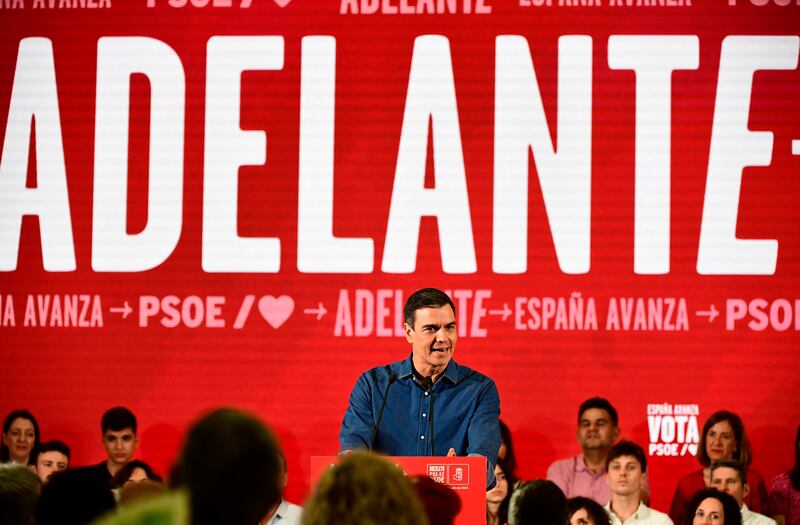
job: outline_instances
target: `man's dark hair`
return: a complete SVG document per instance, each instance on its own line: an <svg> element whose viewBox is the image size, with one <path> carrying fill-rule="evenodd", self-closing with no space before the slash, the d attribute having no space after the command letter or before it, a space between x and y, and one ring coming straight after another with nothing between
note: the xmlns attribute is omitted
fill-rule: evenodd
<svg viewBox="0 0 800 525"><path fill-rule="evenodd" d="M747 484L747 479L746 470L740 462L734 459L724 459L726 460L715 461L710 467L710 472L712 481L713 479L713 473L716 469L721 468L729 468L733 469L738 472L739 476L741 480L742 484Z"/></svg>
<svg viewBox="0 0 800 525"><path fill-rule="evenodd" d="M608 513L605 510L600 504L589 498L581 496L569 498L567 503L569 520L577 512L582 509L586 510L587 513L595 525L611 525Z"/></svg>
<svg viewBox="0 0 800 525"><path fill-rule="evenodd" d="M102 417L101 424L102 433L105 434L108 430L116 432L131 428L134 434L137 434L137 421L135 415L127 408L119 406L110 409L105 412Z"/></svg>
<svg viewBox="0 0 800 525"><path fill-rule="evenodd" d="M511 498L509 513L509 525L564 525L568 518L566 498L559 487L549 480L536 479L522 483L514 492Z"/></svg>
<svg viewBox="0 0 800 525"><path fill-rule="evenodd" d="M618 414L616 410L607 399L600 397L593 397L584 401L580 406L578 412L578 417L577 419L579 424L584 413L591 408L605 410L608 414L614 427L618 427Z"/></svg>
<svg viewBox="0 0 800 525"><path fill-rule="evenodd" d="M608 470L610 464L613 460L623 456L633 456L639 463L643 473L647 471L647 461L645 453L642 447L632 441L626 440L621 440L610 449L606 459L606 470Z"/></svg>
<svg viewBox="0 0 800 525"><path fill-rule="evenodd" d="M707 451L707 436L711 428L716 424L725 421L727 421L733 430L736 443L736 448L732 457L740 462L746 469L750 466L752 459L752 453L750 447L741 418L736 414L726 410L721 410L714 413L708 418L704 424L700 438L697 457L699 462L705 467L710 466L711 460Z"/></svg>
<svg viewBox="0 0 800 525"><path fill-rule="evenodd" d="M0 468L0 523L7 525L33 525L34 521L35 507L41 483L37 475L24 466L11 464L2 464Z"/></svg>
<svg viewBox="0 0 800 525"><path fill-rule="evenodd" d="M742 525L740 507L734 497L726 493L721 492L714 488L704 488L695 493L690 500L684 518L684 525L692 525L695 516L696 510L705 499L710 498L716 499L722 504L724 516L724 525Z"/></svg>
<svg viewBox="0 0 800 525"><path fill-rule="evenodd" d="M36 525L84 525L92 522L115 507L115 502L113 494L105 482L93 474L92 467L84 467L65 471L52 476L48 482L44 484L36 506Z"/></svg>
<svg viewBox="0 0 800 525"><path fill-rule="evenodd" d="M435 288L423 288L413 293L406 302L403 311L405 323L412 327L414 326L416 310L423 308L440 308L446 305L450 306L455 314L456 310L455 306L451 298L447 294L440 290Z"/></svg>
<svg viewBox="0 0 800 525"><path fill-rule="evenodd" d="M68 445L62 441L58 440L51 440L41 444L32 451L32 462L35 464L38 460L38 456L43 453L50 452L59 452L65 456L69 460L71 456L71 451Z"/></svg>
<svg viewBox="0 0 800 525"><path fill-rule="evenodd" d="M255 418L235 409L225 408L213 411L194 425L187 436L180 458L178 477L190 494L191 525L251 525L263 517L269 508L279 502L281 497L279 474L280 469L277 443L265 426Z"/></svg>
<svg viewBox="0 0 800 525"><path fill-rule="evenodd" d="M15 420L20 418L28 420L32 423L34 430L34 449L40 444L40 432L37 420L30 411L23 409L10 412L4 421L2 430L3 434L8 433L12 424ZM0 464L10 460L10 452L4 440L0 444ZM30 454L28 463L32 464L35 459L33 454Z"/></svg>

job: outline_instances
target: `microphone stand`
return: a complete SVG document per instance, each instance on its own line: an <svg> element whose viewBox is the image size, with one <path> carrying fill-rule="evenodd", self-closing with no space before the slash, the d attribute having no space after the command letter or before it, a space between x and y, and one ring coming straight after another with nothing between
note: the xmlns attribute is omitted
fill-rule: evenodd
<svg viewBox="0 0 800 525"><path fill-rule="evenodd" d="M429 424L429 429L431 448L431 455L435 457L435 439L434 412L435 404L433 386L433 382L429 376L424 378L425 385L430 395Z"/></svg>
<svg viewBox="0 0 800 525"><path fill-rule="evenodd" d="M389 375L387 384L386 389L384 393L383 400L380 408L379 413L370 441L369 451L372 452L374 448L375 443L379 426L380 425L385 408L387 402L389 390L391 386L397 380L397 376L393 371Z"/></svg>

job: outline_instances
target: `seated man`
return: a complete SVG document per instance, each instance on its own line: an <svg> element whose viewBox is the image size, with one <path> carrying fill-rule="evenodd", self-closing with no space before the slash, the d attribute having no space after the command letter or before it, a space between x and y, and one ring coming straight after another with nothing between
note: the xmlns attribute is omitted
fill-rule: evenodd
<svg viewBox="0 0 800 525"><path fill-rule="evenodd" d="M42 482L47 482L53 473L62 471L68 468L70 457L70 449L64 442L57 440L52 440L39 445L33 452L33 457L36 473Z"/></svg>
<svg viewBox="0 0 800 525"><path fill-rule="evenodd" d="M115 407L105 412L101 419L102 441L108 458L97 465L81 469L82 474L100 481L109 488L113 476L126 464L132 459L139 442L137 435L137 421L135 415L125 407Z"/></svg>
<svg viewBox="0 0 800 525"><path fill-rule="evenodd" d="M302 507L288 502L283 496L286 487L288 482L288 471L286 459L282 451L278 449L278 455L280 467L279 479L279 483L281 494L281 499L269 509L265 518L261 520L260 525L299 525L302 515Z"/></svg>
<svg viewBox="0 0 800 525"><path fill-rule="evenodd" d="M641 499L641 490L646 479L647 463L644 451L640 446L630 441L622 440L610 449L606 462L606 479L611 492L611 499L605 507L611 519L613 525L673 525L672 521L667 514L649 508Z"/></svg>
<svg viewBox="0 0 800 525"><path fill-rule="evenodd" d="M733 459L719 461L712 464L710 468L711 486L734 497L740 508L742 517L742 525L776 525L775 520L761 514L749 510L744 500L750 491L750 487L747 481L746 471L743 467L741 463Z"/></svg>
<svg viewBox="0 0 800 525"><path fill-rule="evenodd" d="M582 496L592 499L604 506L610 500L610 491L605 479L607 454L620 435L617 410L605 398L593 397L583 402L579 407L577 436L582 452L574 457L559 460L551 464L547 472L547 478L555 483L564 493L567 498Z"/></svg>

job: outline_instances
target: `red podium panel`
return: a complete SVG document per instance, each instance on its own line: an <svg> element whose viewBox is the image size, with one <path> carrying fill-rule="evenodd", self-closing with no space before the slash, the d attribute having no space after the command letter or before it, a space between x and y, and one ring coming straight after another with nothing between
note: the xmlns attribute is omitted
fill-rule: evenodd
<svg viewBox="0 0 800 525"><path fill-rule="evenodd" d="M462 501L462 508L455 521L455 525L479 525L485 523L486 488L486 459L480 456L462 457L416 456L411 457L391 456L384 457L401 467L407 476L426 475L436 481L444 484L456 491ZM310 474L311 485L315 486L325 470L340 460L340 456L311 456L311 463Z"/></svg>

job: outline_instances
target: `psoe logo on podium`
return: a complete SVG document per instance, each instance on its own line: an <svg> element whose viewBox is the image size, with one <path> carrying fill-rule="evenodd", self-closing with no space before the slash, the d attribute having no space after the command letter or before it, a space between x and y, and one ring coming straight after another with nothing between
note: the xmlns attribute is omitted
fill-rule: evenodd
<svg viewBox="0 0 800 525"><path fill-rule="evenodd" d="M447 473L447 466L443 464L427 464L427 475L433 480L437 482L442 484L446 483Z"/></svg>
<svg viewBox="0 0 800 525"><path fill-rule="evenodd" d="M448 485L469 485L469 465L465 464L451 464L448 469Z"/></svg>

